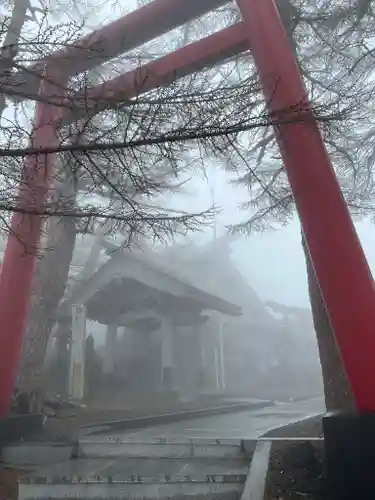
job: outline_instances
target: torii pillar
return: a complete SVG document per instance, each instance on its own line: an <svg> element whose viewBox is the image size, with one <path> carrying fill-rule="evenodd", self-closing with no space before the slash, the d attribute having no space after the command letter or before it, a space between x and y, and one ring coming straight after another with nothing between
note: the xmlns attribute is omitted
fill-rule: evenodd
<svg viewBox="0 0 375 500"><path fill-rule="evenodd" d="M251 51L256 65L271 119L275 122L274 127L307 244L337 342L360 415L331 415L323 418L324 428L327 472L331 483L332 497L338 500L375 499L375 483L373 479L375 464L375 362L375 302L374 283L371 273L317 125L300 73L275 4L273 0L236 0L247 28Z"/></svg>

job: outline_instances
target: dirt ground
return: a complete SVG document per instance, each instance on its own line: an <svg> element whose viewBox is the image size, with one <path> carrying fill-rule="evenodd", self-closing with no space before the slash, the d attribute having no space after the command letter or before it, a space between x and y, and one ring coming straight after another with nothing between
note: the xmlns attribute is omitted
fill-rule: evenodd
<svg viewBox="0 0 375 500"><path fill-rule="evenodd" d="M286 441L273 442L267 482L265 500L328 500L327 493L327 487L324 469L324 441L291 443ZM271 437L300 438L323 437L322 422L321 416L317 416L269 431L265 436Z"/></svg>
<svg viewBox="0 0 375 500"><path fill-rule="evenodd" d="M13 469L4 467L0 467L0 500L17 500L18 489L17 482L19 477L25 474L27 472L17 469Z"/></svg>
<svg viewBox="0 0 375 500"><path fill-rule="evenodd" d="M324 470L324 447L322 442L306 442L294 444L283 442L274 443L272 449L266 489L265 500L327 500L326 481Z"/></svg>

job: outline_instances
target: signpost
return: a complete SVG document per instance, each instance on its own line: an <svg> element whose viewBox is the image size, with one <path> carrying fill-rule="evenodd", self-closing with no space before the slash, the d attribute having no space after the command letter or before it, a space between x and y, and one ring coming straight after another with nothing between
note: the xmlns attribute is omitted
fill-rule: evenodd
<svg viewBox="0 0 375 500"><path fill-rule="evenodd" d="M86 310L84 305L74 305L72 308L72 331L70 355L69 387L69 395L73 400L81 401L84 399L85 381L85 352L86 330Z"/></svg>

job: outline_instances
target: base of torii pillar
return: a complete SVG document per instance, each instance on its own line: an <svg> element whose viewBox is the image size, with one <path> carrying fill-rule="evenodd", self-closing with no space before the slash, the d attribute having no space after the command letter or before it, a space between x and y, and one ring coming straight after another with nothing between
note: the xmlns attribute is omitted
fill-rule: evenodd
<svg viewBox="0 0 375 500"><path fill-rule="evenodd" d="M323 417L323 424L327 480L329 496L333 500L371 500L375 499L375 413L361 414L330 413Z"/></svg>

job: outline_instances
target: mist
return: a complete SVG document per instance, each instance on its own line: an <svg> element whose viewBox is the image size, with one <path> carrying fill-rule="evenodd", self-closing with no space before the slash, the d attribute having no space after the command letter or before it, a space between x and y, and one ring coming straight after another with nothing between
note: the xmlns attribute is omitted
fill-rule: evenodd
<svg viewBox="0 0 375 500"><path fill-rule="evenodd" d="M50 337L46 366L52 370L50 390L78 399L88 399L93 405L103 397L120 401L126 399L124 393L150 394L173 393L177 399L226 393L260 398L283 399L311 391L311 395L322 394L321 370L308 290L305 257L301 243L301 230L297 215L283 216L272 225L272 229L233 231L233 227L246 223L253 215L252 208L246 205L254 194L241 180L241 168L230 168L230 157L224 159L219 154L203 155L199 162L198 145L185 148L179 162L196 156L194 167L183 172L178 180L182 187L152 198L153 204L168 213L196 214L213 208L215 213L212 222L200 225L192 231L172 231L172 237L150 238L142 228L136 236L112 229L99 237L100 223L88 235L77 234L69 276ZM122 62L126 71L139 65L138 55L154 59L174 49L181 34L177 29L142 46ZM122 13L137 8L137 1L129 1L124 4L102 5L90 14L90 23L85 30L117 18ZM357 222L357 228L371 268L375 268L375 251L372 243L373 225L367 220ZM81 386L75 395L72 368L76 342L78 346L85 342L86 354L76 351L82 378L89 377L88 388ZM202 25L204 35L216 30L206 15ZM103 72L105 80L115 74L118 69L107 64ZM202 32L192 30L189 41L200 39ZM76 321L72 309L82 305ZM266 158L271 170L274 166L274 157ZM220 74L212 76L211 83L221 78ZM148 52L152 45L156 52Z"/></svg>

